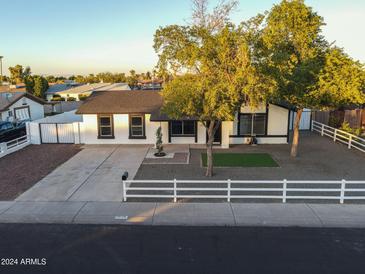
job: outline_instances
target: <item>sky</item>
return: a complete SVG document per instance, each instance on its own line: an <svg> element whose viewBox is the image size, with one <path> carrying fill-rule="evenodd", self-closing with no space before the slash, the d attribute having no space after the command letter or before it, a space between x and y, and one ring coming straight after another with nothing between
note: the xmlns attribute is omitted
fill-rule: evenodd
<svg viewBox="0 0 365 274"><path fill-rule="evenodd" d="M153 35L158 27L173 24L186 24L189 20L191 12L191 0L48 0L0 0L1 29L0 40L0 55L4 56L3 63L3 73L8 75L8 67L18 64L25 66L30 66L34 74L51 75L64 75L97 73L106 71L115 72L127 72L131 69L141 72L153 69L157 62L157 56L152 47L153 43ZM335 41L336 45L344 48L347 53L355 59L365 63L365 37L364 33L365 19L365 0L307 0L306 3L322 16L327 24L323 30L325 37L331 42ZM278 0L240 0L239 8L231 16L232 21L237 23L270 9ZM212 6L219 1L211 0Z"/></svg>

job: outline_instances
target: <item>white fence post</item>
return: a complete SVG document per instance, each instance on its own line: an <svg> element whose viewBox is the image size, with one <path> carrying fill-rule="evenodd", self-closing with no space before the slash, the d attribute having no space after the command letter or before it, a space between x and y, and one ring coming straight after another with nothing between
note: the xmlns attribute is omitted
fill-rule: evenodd
<svg viewBox="0 0 365 274"><path fill-rule="evenodd" d="M349 138L348 144L348 148L351 149L352 141L352 135L350 135Z"/></svg>
<svg viewBox="0 0 365 274"><path fill-rule="evenodd" d="M344 202L345 197L346 181L343 179L341 183L341 188L340 199L340 203L343 204Z"/></svg>
<svg viewBox="0 0 365 274"><path fill-rule="evenodd" d="M173 189L173 195L174 203L178 202L177 201L177 187L176 183L177 185L176 180L175 178L173 184L174 184Z"/></svg>
<svg viewBox="0 0 365 274"><path fill-rule="evenodd" d="M231 181L229 178L227 181L227 202L230 202L231 198Z"/></svg>
<svg viewBox="0 0 365 274"><path fill-rule="evenodd" d="M325 135L324 134L324 124L322 124L321 129L321 136Z"/></svg>
<svg viewBox="0 0 365 274"><path fill-rule="evenodd" d="M123 201L126 202L127 201L126 192L127 194L126 189L126 181L122 180L123 187L122 185L123 189Z"/></svg>
<svg viewBox="0 0 365 274"><path fill-rule="evenodd" d="M287 181L285 178L283 181L283 193L282 202L285 203L286 203L287 191Z"/></svg>
<svg viewBox="0 0 365 274"><path fill-rule="evenodd" d="M336 130L335 128L334 133L333 141L336 142L337 136L337 128Z"/></svg>

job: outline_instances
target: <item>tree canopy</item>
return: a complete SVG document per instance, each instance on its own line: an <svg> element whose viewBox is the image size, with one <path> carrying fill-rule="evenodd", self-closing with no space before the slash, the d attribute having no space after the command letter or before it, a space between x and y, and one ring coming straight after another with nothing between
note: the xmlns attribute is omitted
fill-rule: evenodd
<svg viewBox="0 0 365 274"><path fill-rule="evenodd" d="M306 5L303 0L284 0L279 4L274 6L265 18L262 34L262 58L268 73L274 77L278 87L274 97L278 100L287 102L295 107L298 113L295 124L293 142L291 154L296 157L299 137L299 122L304 108L315 110L339 106L345 104L360 104L364 103L363 69L359 63L354 61L337 48L331 46L324 38L322 34L322 28L325 24L323 18Z"/></svg>
<svg viewBox="0 0 365 274"><path fill-rule="evenodd" d="M260 63L255 60L256 53L252 45L256 43L257 36L252 27L257 22L253 20L237 26L229 22L228 17L229 11L235 6L235 2L225 3L215 8L212 14L206 14L206 1L195 1L194 24L186 26L173 25L159 28L155 33L154 42L155 51L159 54L158 69L164 74L171 74L175 77L163 88L164 103L163 111L177 120L187 116L198 118L207 128L208 134L208 161L207 176L212 176L212 168L209 163L211 159L210 154L215 131L222 121L232 120L244 101L248 99L253 104L263 101L275 90L275 81L268 75L263 73Z"/></svg>
<svg viewBox="0 0 365 274"><path fill-rule="evenodd" d="M22 65L17 65L13 67L9 67L10 76L10 80L12 84L18 84L23 83L25 78L31 75L31 71L30 67L26 67L25 70Z"/></svg>

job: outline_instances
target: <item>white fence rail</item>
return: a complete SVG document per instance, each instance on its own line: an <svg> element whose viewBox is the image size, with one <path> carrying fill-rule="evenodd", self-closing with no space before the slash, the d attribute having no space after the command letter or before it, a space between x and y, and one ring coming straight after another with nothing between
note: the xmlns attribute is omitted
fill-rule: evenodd
<svg viewBox="0 0 365 274"><path fill-rule="evenodd" d="M270 199L279 200L285 203L289 200L337 200L342 204L346 200L365 200L365 181L290 181L284 180L280 181L244 181L222 180L212 181L190 180L178 180L137 180L123 181L123 199L125 202L129 198L137 198L141 199L150 198L170 198L175 202L179 199L191 198L210 199L223 199L228 202L234 199Z"/></svg>
<svg viewBox="0 0 365 274"><path fill-rule="evenodd" d="M349 133L342 130L331 127L313 120L312 123L312 131L319 132L322 136L326 136L331 138L335 142L340 142L348 146L349 149L353 148L359 150L363 152L365 152L365 139L359 137L355 135Z"/></svg>
<svg viewBox="0 0 365 274"><path fill-rule="evenodd" d="M0 158L5 156L6 155L21 149L30 144L30 139L29 135L25 135L23 136L18 138L7 142L0 143Z"/></svg>

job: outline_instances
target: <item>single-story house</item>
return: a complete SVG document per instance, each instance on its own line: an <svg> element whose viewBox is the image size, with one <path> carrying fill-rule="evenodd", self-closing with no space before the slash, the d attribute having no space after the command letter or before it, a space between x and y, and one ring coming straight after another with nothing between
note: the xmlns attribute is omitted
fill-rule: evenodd
<svg viewBox="0 0 365 274"><path fill-rule="evenodd" d="M81 84L73 83L60 83L62 84L56 83L49 83L49 87L46 92L45 95L46 95L46 99L47 101L51 101L54 95L60 92L76 87Z"/></svg>
<svg viewBox="0 0 365 274"><path fill-rule="evenodd" d="M45 101L29 93L25 92L0 92L0 120L3 121L28 120L35 120L40 119L44 117L44 107Z"/></svg>
<svg viewBox="0 0 365 274"><path fill-rule="evenodd" d="M84 102L78 109L76 114L82 115L81 132L82 143L89 144L154 144L156 140L156 131L161 125L163 137L163 143L182 144L205 144L207 140L206 130L202 123L193 118L178 120L171 119L160 111L163 101L161 94L157 91L140 91L102 91L95 93ZM230 144L246 144L251 136L256 136L258 143L263 144L282 144L288 142L289 130L290 109L283 105L265 103L255 109L247 105L242 106L234 121L223 121L215 137L215 143L228 148Z"/></svg>
<svg viewBox="0 0 365 274"><path fill-rule="evenodd" d="M119 90L117 91L126 90L130 90L130 87L125 83L116 83L112 84L108 83L93 83L91 84L85 84L80 86L65 90L53 93L53 95L57 94L66 100L71 97L78 101L80 100L80 96L89 96L94 92L96 92L100 90L105 91L114 91ZM52 99L51 97L50 100Z"/></svg>

